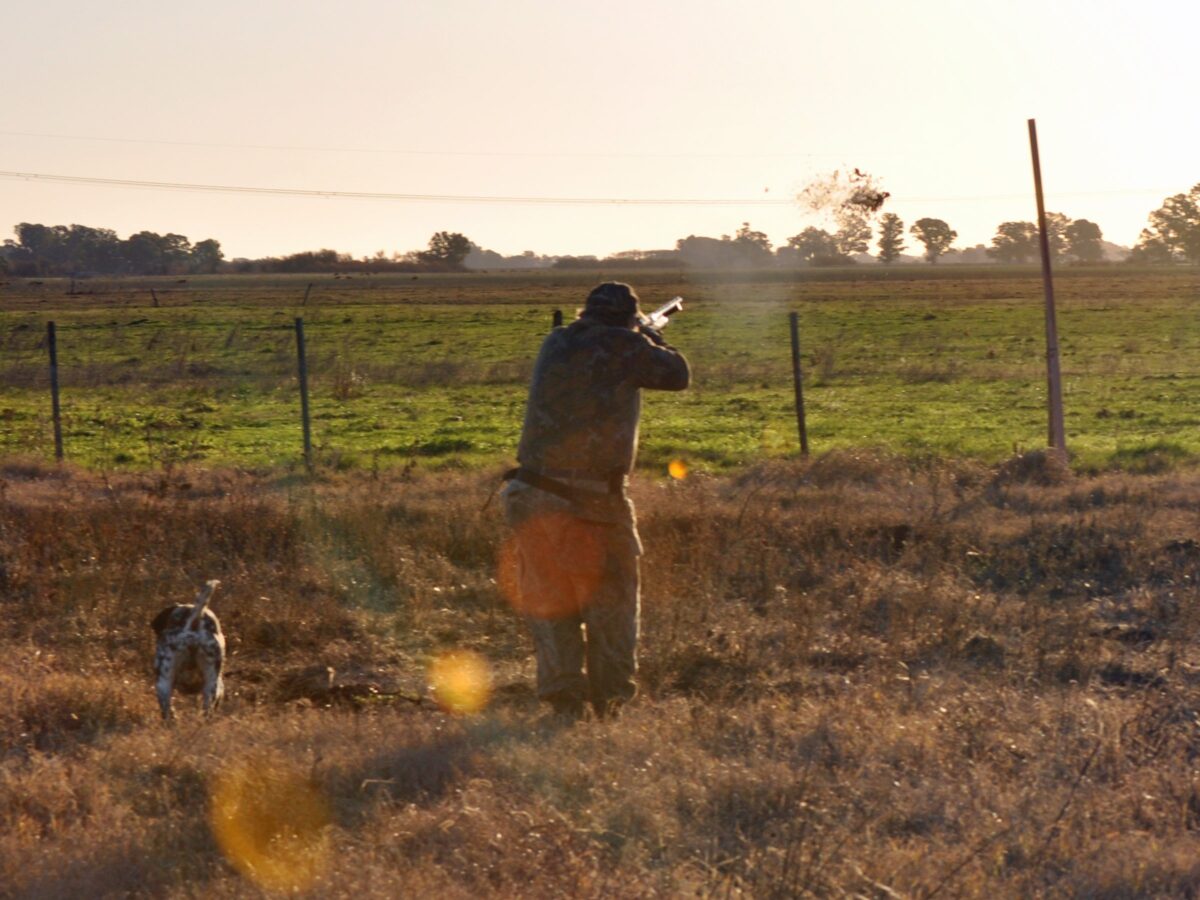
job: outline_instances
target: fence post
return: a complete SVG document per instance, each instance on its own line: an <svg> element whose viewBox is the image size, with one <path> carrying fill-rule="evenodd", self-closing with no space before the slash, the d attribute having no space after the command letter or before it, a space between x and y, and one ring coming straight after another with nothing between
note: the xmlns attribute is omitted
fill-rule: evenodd
<svg viewBox="0 0 1200 900"><path fill-rule="evenodd" d="M150 290L152 297L152 304L154 308L159 308L159 303L157 295L154 289L152 287Z"/></svg>
<svg viewBox="0 0 1200 900"><path fill-rule="evenodd" d="M311 471L312 465L311 427L310 423L305 342L302 317L295 317L295 324L297 344L299 382L301 398L301 404L305 466Z"/></svg>
<svg viewBox="0 0 1200 900"><path fill-rule="evenodd" d="M803 397L798 324L798 313L792 311L789 315L790 324L792 363L796 412L801 450L803 457L809 455L809 449L806 428L806 421Z"/></svg>
<svg viewBox="0 0 1200 900"><path fill-rule="evenodd" d="M52 413L55 443L55 450L56 460L60 462L64 459L61 424L56 339L56 323L50 320L47 324L47 341L49 356L50 379L52 399Z"/></svg>
<svg viewBox="0 0 1200 900"><path fill-rule="evenodd" d="M307 286L302 306L306 306L314 283L309 283Z"/></svg>
<svg viewBox="0 0 1200 900"><path fill-rule="evenodd" d="M563 323L563 315L562 310L556 308L553 312L552 324L554 328L561 327Z"/></svg>
<svg viewBox="0 0 1200 900"><path fill-rule="evenodd" d="M1028 123L1038 216L1039 235L1045 298L1045 325L1048 397L1048 444L1064 462L1067 457L1058 341L1049 242L1046 221L1035 120L1031 118Z"/></svg>

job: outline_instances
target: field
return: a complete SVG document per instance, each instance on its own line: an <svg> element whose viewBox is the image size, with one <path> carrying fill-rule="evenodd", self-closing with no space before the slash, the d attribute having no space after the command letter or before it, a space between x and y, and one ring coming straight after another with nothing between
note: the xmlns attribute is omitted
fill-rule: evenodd
<svg viewBox="0 0 1200 900"><path fill-rule="evenodd" d="M629 276L650 301L682 292L689 304L670 332L696 369L693 391L647 399L641 467L631 486L644 543L640 696L619 719L564 727L537 708L529 641L499 586L504 530L492 492L515 443L530 357L555 308L571 313L596 274L326 280L301 308L307 278L83 283L96 293L65 297L57 283L0 287L0 845L0 897L676 897L1200 897L1200 471L1198 275L1116 269L1065 271L1059 280L1071 466L1042 453L1039 282L1033 270L831 273L802 278ZM153 614L219 577L215 607L229 636L228 700L208 723L184 697L175 727L160 725L150 683ZM310 476L300 464L292 318L302 313L308 333L319 466ZM47 318L58 322L68 463L54 465L40 336ZM786 312L801 313L813 456L796 456ZM488 691L460 668L448 688L436 674L465 658L488 672ZM691 464L686 479L660 474L674 457Z"/></svg>
<svg viewBox="0 0 1200 900"><path fill-rule="evenodd" d="M1186 897L1200 892L1200 589L1200 477L1195 473L1073 476L1033 456L996 466L832 453L809 463L776 463L730 476L635 484L645 538L641 696L620 719L560 729L535 708L528 642L494 586L501 531L485 474L345 474L312 481L210 470L96 478L86 473L10 465L0 470L0 609L0 892L8 896L260 896L258 884L311 896L557 896ZM183 703L177 728L161 727L151 693L149 620L165 600L187 597L202 577L223 579L216 606L230 636L229 699L212 724ZM425 687L431 663L449 651L479 653L494 673L490 705L471 716L440 712ZM217 844L209 817L237 826L241 839Z"/></svg>
<svg viewBox="0 0 1200 900"><path fill-rule="evenodd" d="M52 454L44 323L56 321L67 459L93 469L141 469L188 462L251 468L297 462L302 453L293 319L303 314L308 348L314 437L319 462L331 468L456 467L504 464L515 447L531 360L556 308L571 317L598 274L539 272L531 275L223 277L75 283L11 281L0 289L0 452ZM688 304L669 333L695 367L695 388L680 395L647 397L641 465L658 473L675 457L700 470L719 471L797 452L787 313L799 313L810 440L816 451L869 446L910 456L949 455L993 461L1043 445L1046 425L1040 277L1034 269L981 268L940 271L912 267L889 271L743 274L629 273L650 305L678 293ZM1077 468L1153 468L1200 455L1200 272L1111 268L1064 269L1058 280L1068 439Z"/></svg>

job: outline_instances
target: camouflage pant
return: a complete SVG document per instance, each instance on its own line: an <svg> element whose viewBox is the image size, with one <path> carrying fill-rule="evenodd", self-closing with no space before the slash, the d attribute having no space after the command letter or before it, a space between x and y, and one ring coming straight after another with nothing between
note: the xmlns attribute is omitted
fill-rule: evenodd
<svg viewBox="0 0 1200 900"><path fill-rule="evenodd" d="M524 615L535 644L538 697L563 710L576 711L587 701L601 714L635 696L636 652L639 623L639 557L641 549L631 504L623 496L615 496L606 510L587 509L583 518L578 507L558 497L513 481L504 492L506 517L512 529L515 569L515 605Z"/></svg>

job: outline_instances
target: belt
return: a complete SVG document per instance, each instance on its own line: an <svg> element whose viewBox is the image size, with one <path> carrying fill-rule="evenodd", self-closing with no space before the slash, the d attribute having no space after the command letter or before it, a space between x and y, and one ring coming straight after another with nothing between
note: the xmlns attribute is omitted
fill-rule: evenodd
<svg viewBox="0 0 1200 900"><path fill-rule="evenodd" d="M599 482L605 484L609 493L622 493L626 485L627 474L624 469L618 468L606 471L574 468L543 468L538 470L539 474L550 478Z"/></svg>
<svg viewBox="0 0 1200 900"><path fill-rule="evenodd" d="M529 485L569 500L576 500L583 496L605 493L619 495L625 491L625 473L621 470L615 470L611 473L603 474L588 470L554 469L535 470L524 467L518 467L504 472L502 480L520 480ZM590 490L561 482L558 478L565 478L594 481L605 484L607 490L603 492Z"/></svg>

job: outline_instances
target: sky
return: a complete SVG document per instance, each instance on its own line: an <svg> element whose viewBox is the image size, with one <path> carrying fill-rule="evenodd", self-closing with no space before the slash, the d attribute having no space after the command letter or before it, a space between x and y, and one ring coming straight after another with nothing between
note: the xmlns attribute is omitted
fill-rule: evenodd
<svg viewBox="0 0 1200 900"><path fill-rule="evenodd" d="M423 249L434 231L456 231L500 253L593 254L672 247L686 235L722 236L748 222L778 245L808 226L831 227L794 198L813 179L854 166L870 173L893 195L885 207L910 223L923 216L945 219L958 233L958 248L989 242L1000 222L1036 218L1027 119L1036 118L1047 209L1098 222L1108 240L1131 246L1162 199L1200 183L1200 74L1187 50L1200 27L1200 4L1178 0L1037 0L862 2L663 0L342 0L212 0L201 5L142 0L100 5L90 0L1 1L0 173L309 192L305 195L169 189L0 175L0 237L22 221L112 228L122 237L142 229L218 239L228 258L278 255L327 247L358 256ZM339 192L394 196L350 199Z"/></svg>

